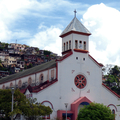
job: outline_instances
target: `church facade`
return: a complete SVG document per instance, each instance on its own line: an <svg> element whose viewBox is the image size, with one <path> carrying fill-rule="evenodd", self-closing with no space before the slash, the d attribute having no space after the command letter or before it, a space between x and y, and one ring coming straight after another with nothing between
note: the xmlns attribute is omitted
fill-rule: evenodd
<svg viewBox="0 0 120 120"><path fill-rule="evenodd" d="M102 64L98 63L89 53L89 37L91 34L84 26L75 16L73 19L63 32L62 32L60 36L62 39L62 57L56 60L52 61L46 63L18 73L4 78L0 80L0 89L4 89L12 87L12 86L21 89L19 90L27 96L25 97L37 98L38 102L39 102L47 106L50 106L53 111L52 115L46 116L45 115L45 119L65 118L66 114L66 108L67 110L67 118L70 120L76 120L79 109L84 105L87 105L91 103L91 102L102 103L110 108L113 113L116 114L115 118L116 120L120 120L120 106L116 106L120 104L120 96L118 95L102 83Z"/></svg>

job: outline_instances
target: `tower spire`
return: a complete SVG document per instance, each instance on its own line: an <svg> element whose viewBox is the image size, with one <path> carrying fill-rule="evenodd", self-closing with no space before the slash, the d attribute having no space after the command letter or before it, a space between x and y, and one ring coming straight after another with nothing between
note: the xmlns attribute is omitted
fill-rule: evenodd
<svg viewBox="0 0 120 120"><path fill-rule="evenodd" d="M76 17L76 14L77 12L75 8L74 13L74 17Z"/></svg>

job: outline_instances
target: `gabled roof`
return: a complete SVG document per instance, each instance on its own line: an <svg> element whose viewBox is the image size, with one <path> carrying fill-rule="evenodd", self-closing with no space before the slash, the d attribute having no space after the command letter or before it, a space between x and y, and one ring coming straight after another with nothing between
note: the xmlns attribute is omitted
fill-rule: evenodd
<svg viewBox="0 0 120 120"><path fill-rule="evenodd" d="M99 63L89 54L88 56L97 64L101 67L103 67L103 64Z"/></svg>
<svg viewBox="0 0 120 120"><path fill-rule="evenodd" d="M110 91L116 96L119 98L120 98L120 95L119 95L115 92L112 90L107 86L103 83L101 84Z"/></svg>
<svg viewBox="0 0 120 120"><path fill-rule="evenodd" d="M41 84L37 86L35 86L33 87L29 85L27 88L23 89L20 90L21 94L22 92L24 95L27 90L28 89L30 93L37 93L52 85L58 81L59 80L55 79L51 81L48 81L48 80Z"/></svg>
<svg viewBox="0 0 120 120"><path fill-rule="evenodd" d="M62 61L68 57L73 54L72 50L70 50L66 51L66 54L61 57L55 60L58 61Z"/></svg>
<svg viewBox="0 0 120 120"><path fill-rule="evenodd" d="M50 68L56 67L56 62L57 61L53 60L52 61L39 65L31 68L18 73L5 77L1 79L0 80L0 84L6 82L14 80L19 79L26 76L37 73L38 72L49 69Z"/></svg>
<svg viewBox="0 0 120 120"><path fill-rule="evenodd" d="M91 35L91 34L83 24L75 17L74 17L72 21L70 23L61 34L60 37L61 37L68 33L72 31L74 32L83 33L87 35Z"/></svg>

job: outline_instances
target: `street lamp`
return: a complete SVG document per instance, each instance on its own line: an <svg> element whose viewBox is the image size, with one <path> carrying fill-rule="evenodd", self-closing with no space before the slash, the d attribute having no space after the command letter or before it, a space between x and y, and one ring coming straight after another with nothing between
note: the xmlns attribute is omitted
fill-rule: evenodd
<svg viewBox="0 0 120 120"><path fill-rule="evenodd" d="M11 87L12 99L12 101L11 112L13 111L13 106L14 100L13 102L14 94L14 87ZM11 117L11 120L13 120L13 114Z"/></svg>
<svg viewBox="0 0 120 120"><path fill-rule="evenodd" d="M66 111L66 120L67 120L67 109L68 103L65 103Z"/></svg>

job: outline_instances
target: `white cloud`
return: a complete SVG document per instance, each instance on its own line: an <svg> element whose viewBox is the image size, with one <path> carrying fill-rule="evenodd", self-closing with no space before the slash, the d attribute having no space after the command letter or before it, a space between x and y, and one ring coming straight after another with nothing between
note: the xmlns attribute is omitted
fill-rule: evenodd
<svg viewBox="0 0 120 120"><path fill-rule="evenodd" d="M120 29L120 12L114 8L108 7L102 3L100 4L94 5L88 8L88 9L84 15L82 21L85 26L89 29L92 34L90 37L90 54L96 59L100 62L104 64L115 64L120 65L120 46L119 48L120 40L120 33L119 35Z"/></svg>
<svg viewBox="0 0 120 120"><path fill-rule="evenodd" d="M38 0L0 0L0 41L5 42L12 42L12 40L20 39L25 42L22 44L27 44L31 46L36 46L40 48L41 49L47 49L59 54L60 56L61 52L61 38L59 38L59 36L62 31L60 29L62 25L63 26L66 24L70 24L66 21L70 19L69 18L65 19L59 19L60 23L57 23L61 26L56 25L50 25L51 21L43 21L45 20L49 20L49 18L56 21L57 19L66 14L73 15L74 8L76 8L78 12L77 11L78 15L83 14L88 5L75 2L71 2L66 0L45 0L47 1L42 0L36 1ZM117 10L113 8L107 6L103 4L98 4L92 6L88 8L87 12L83 15L83 17L82 21L87 28L89 29L92 34L90 37L90 54L100 62L104 64L109 63L118 64L120 63L119 58L120 58L119 53L120 49L119 46L120 36L119 38L120 24L120 12ZM33 17L37 17L32 21L40 19L40 22L48 22L44 25L42 24L37 28L30 31L28 25L29 26L35 26L30 22ZM25 24L19 28L15 27L18 26L19 22ZM24 25L26 25L27 28L24 29ZM31 31L36 31L32 34ZM26 43L26 40L30 42ZM27 20L26 19L26 15L27 17L28 15ZM31 30L33 28L31 27L30 27ZM80 7L78 6L82 6L82 8ZM53 21L51 22L54 24ZM49 27L46 26L48 25Z"/></svg>
<svg viewBox="0 0 120 120"><path fill-rule="evenodd" d="M15 27L21 26L19 24L20 21L20 24L28 24L27 21L29 21L34 17L39 17L36 20L40 19L41 16L42 20L50 18L60 18L59 14L58 13L64 12L64 14L67 10L67 13L71 13L70 9L72 9L73 11L73 6L75 6L74 8L79 8L79 5L76 3L71 3L70 1L64 0L58 1L60 0L45 0L47 1L41 0L0 0L0 41L5 42L12 42L13 39L18 39L13 37L17 36L16 35L16 31L18 35L18 38L20 38L19 35L19 33L21 37L21 31L27 35L31 33L30 32L25 30L23 27L18 30L19 29ZM26 20L26 16L29 16L29 19ZM87 5L82 5L82 7L87 7ZM66 8L66 11L63 9ZM56 13L57 11L57 15L55 15Z"/></svg>
<svg viewBox="0 0 120 120"><path fill-rule="evenodd" d="M60 37L58 36L60 35L62 31L58 28L54 26L52 26L49 28L45 27L47 26L41 25L39 27L40 31L34 35L32 39L31 38L27 44L30 46L38 47L38 48L42 49L49 50L55 53L58 53L58 55L61 55L61 51L62 41Z"/></svg>
<svg viewBox="0 0 120 120"><path fill-rule="evenodd" d="M15 37L16 36L18 38L21 38L21 33L24 33L24 36L26 33L26 35L30 34L29 31L22 30L18 30L16 27L15 29L14 26L18 25L18 21L22 21L23 19L24 23L26 22L25 17L26 16L34 15L34 13L39 12L39 14L48 9L49 9L50 12L50 9L48 8L52 8L52 5L47 2L39 2L36 0L1 0L0 3L0 41L5 42L9 42L13 40L11 39L17 39L13 37ZM18 37L17 36L15 35L18 35ZM14 28L14 30L12 29Z"/></svg>

